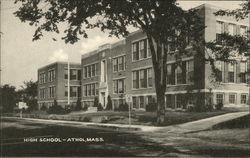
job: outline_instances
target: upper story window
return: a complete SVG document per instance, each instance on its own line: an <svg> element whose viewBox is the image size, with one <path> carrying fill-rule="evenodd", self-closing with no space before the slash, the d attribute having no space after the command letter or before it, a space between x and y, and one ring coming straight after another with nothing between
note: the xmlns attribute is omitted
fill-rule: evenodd
<svg viewBox="0 0 250 158"><path fill-rule="evenodd" d="M70 80L81 80L81 70L79 69L70 69ZM68 79L68 69L64 69L64 79Z"/></svg>
<svg viewBox="0 0 250 158"><path fill-rule="evenodd" d="M247 70L247 63L245 62L241 62L240 65L240 83L246 83L247 79L246 77L248 76L246 76Z"/></svg>
<svg viewBox="0 0 250 158"><path fill-rule="evenodd" d="M53 69L54 70L49 70L48 73L48 81L51 82L55 80L55 70Z"/></svg>
<svg viewBox="0 0 250 158"><path fill-rule="evenodd" d="M180 84L193 83L194 69L194 62L193 60L190 60L186 61L182 61L181 63L177 64L178 63L168 64L167 67L167 85L176 85Z"/></svg>
<svg viewBox="0 0 250 158"><path fill-rule="evenodd" d="M125 70L125 56L119 56L121 57L117 57L113 58L113 72L117 72Z"/></svg>
<svg viewBox="0 0 250 158"><path fill-rule="evenodd" d="M89 78L97 76L97 63L93 64L92 64L84 67L84 78Z"/></svg>
<svg viewBox="0 0 250 158"><path fill-rule="evenodd" d="M247 27L245 26L240 26L240 35L242 36L246 36L247 34Z"/></svg>
<svg viewBox="0 0 250 158"><path fill-rule="evenodd" d="M150 51L149 53L148 49L149 51L147 39L143 39L133 43L132 46L132 60L135 61L143 59L145 59L151 56Z"/></svg>
<svg viewBox="0 0 250 158"><path fill-rule="evenodd" d="M235 64L232 63L228 63L228 82L235 82Z"/></svg>
<svg viewBox="0 0 250 158"><path fill-rule="evenodd" d="M43 72L39 74L39 82L40 84L45 83L46 83L46 74L47 73Z"/></svg>
<svg viewBox="0 0 250 158"><path fill-rule="evenodd" d="M231 22L228 26L228 31L229 35L236 35L236 25L235 24L231 24Z"/></svg>
<svg viewBox="0 0 250 158"><path fill-rule="evenodd" d="M132 72L133 88L134 89L144 88L148 88L152 87L152 68L146 68L148 69L143 69L134 71Z"/></svg>
<svg viewBox="0 0 250 158"><path fill-rule="evenodd" d="M56 92L56 87L54 86L52 86L48 88L48 92L49 98L54 98L56 93L55 90Z"/></svg>
<svg viewBox="0 0 250 158"><path fill-rule="evenodd" d="M222 41L221 34L225 32L225 23L220 21L216 21L216 40L218 44L222 44Z"/></svg>
<svg viewBox="0 0 250 158"><path fill-rule="evenodd" d="M216 70L215 74L218 81L221 82L222 80L222 62L220 61L216 61L215 64Z"/></svg>

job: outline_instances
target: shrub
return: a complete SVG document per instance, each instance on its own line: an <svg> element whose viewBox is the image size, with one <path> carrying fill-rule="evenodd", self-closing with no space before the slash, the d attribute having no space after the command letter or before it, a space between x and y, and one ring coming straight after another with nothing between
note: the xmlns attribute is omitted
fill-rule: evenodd
<svg viewBox="0 0 250 158"><path fill-rule="evenodd" d="M47 107L44 105L43 104L40 110L45 111L47 110Z"/></svg>
<svg viewBox="0 0 250 158"><path fill-rule="evenodd" d="M118 111L128 111L129 109L129 105L127 103L123 103L119 105Z"/></svg>
<svg viewBox="0 0 250 158"><path fill-rule="evenodd" d="M108 96L107 101L106 111L107 110L112 110L112 101L110 96Z"/></svg>
<svg viewBox="0 0 250 158"><path fill-rule="evenodd" d="M98 107L99 102L97 97L94 98L94 103L93 107Z"/></svg>
<svg viewBox="0 0 250 158"><path fill-rule="evenodd" d="M215 105L216 110L221 110L223 107L224 106L223 103L219 103Z"/></svg>
<svg viewBox="0 0 250 158"><path fill-rule="evenodd" d="M74 111L78 111L82 110L81 102L80 98L78 98L76 104L75 109L74 107Z"/></svg>
<svg viewBox="0 0 250 158"><path fill-rule="evenodd" d="M56 105L54 105L50 107L49 108L47 111L48 114L64 114L65 112L64 108L61 108L63 107Z"/></svg>
<svg viewBox="0 0 250 158"><path fill-rule="evenodd" d="M149 112L155 112L157 109L157 104L154 100L153 98L153 101L150 103L146 105L146 111Z"/></svg>
<svg viewBox="0 0 250 158"><path fill-rule="evenodd" d="M87 111L89 106L90 105L85 104L82 109L83 111Z"/></svg>
<svg viewBox="0 0 250 158"><path fill-rule="evenodd" d="M102 111L103 109L103 107L101 103L99 103L97 107L98 112L99 111Z"/></svg>

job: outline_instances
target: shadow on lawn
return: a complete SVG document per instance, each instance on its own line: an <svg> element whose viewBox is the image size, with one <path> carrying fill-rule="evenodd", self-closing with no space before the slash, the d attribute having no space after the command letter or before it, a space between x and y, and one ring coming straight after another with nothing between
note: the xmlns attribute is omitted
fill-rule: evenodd
<svg viewBox="0 0 250 158"><path fill-rule="evenodd" d="M3 129L3 141L2 156L20 156L24 157L33 156L106 156L110 157L115 156L162 156L166 155L170 153L181 153L172 146L162 146L156 143L143 139L138 135L134 133L127 133L110 131L94 129L90 129L73 127L53 125L48 125L40 124L39 126L43 128L31 129L9 127ZM28 142L23 142L23 137L31 137L35 138L39 136L55 138L98 138L102 137L104 140L104 142L64 142L58 143Z"/></svg>

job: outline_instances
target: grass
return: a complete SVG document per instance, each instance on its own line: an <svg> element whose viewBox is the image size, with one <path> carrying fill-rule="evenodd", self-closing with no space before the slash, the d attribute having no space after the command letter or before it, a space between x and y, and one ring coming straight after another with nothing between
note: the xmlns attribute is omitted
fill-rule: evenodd
<svg viewBox="0 0 250 158"><path fill-rule="evenodd" d="M73 121L90 122L106 123L121 124L128 124L129 120L129 116L128 112L108 111L100 111L92 113L87 113L83 111L76 111L78 112L73 112L69 114L61 115L50 115L45 113L41 113L37 112L29 114L23 114L23 117L39 118L44 119L67 120ZM224 114L232 112L237 112L238 110L237 109L229 108L223 108L225 109L219 111L203 112L196 112L174 111L166 111L165 116L165 120L164 126L173 125L194 121L207 118ZM137 125L147 125L151 126L156 124L155 123L157 118L156 112L135 111L131 111L131 123ZM18 114L15 116L19 116Z"/></svg>

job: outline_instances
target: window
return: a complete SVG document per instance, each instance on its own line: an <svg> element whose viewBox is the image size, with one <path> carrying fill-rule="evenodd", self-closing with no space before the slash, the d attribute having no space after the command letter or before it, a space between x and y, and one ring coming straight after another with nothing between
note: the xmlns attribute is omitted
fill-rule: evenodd
<svg viewBox="0 0 250 158"><path fill-rule="evenodd" d="M55 86L50 87L48 88L48 92L49 98L54 98L55 96Z"/></svg>
<svg viewBox="0 0 250 158"><path fill-rule="evenodd" d="M139 71L136 71L132 72L133 83L133 87L134 89L138 89L139 87Z"/></svg>
<svg viewBox="0 0 250 158"><path fill-rule="evenodd" d="M137 42L135 43L133 43L132 46L132 50L133 60L136 61L134 60L139 60L139 43Z"/></svg>
<svg viewBox="0 0 250 158"><path fill-rule="evenodd" d="M247 65L246 62L241 62L240 65L240 83L246 83L247 78L246 80Z"/></svg>
<svg viewBox="0 0 250 158"><path fill-rule="evenodd" d="M229 94L229 104L235 104L236 96L235 94Z"/></svg>
<svg viewBox="0 0 250 158"><path fill-rule="evenodd" d="M183 78L182 65L178 65L177 68L177 84L182 84L183 83L183 79L182 76Z"/></svg>
<svg viewBox="0 0 250 158"><path fill-rule="evenodd" d="M118 58L114 58L113 61L113 72L117 72L118 70Z"/></svg>
<svg viewBox="0 0 250 158"><path fill-rule="evenodd" d="M124 69L125 65L125 56L121 56L123 57L119 57L118 60L118 69L119 71L123 71L125 68Z"/></svg>
<svg viewBox="0 0 250 158"><path fill-rule="evenodd" d="M97 64L90 64L92 65L85 66L84 69L84 77L87 78L93 77L97 75L96 71L97 73Z"/></svg>
<svg viewBox="0 0 250 158"><path fill-rule="evenodd" d="M150 53L149 51L148 53L148 44L147 39L143 39L143 40L138 41L132 44L132 49L133 61L134 61L147 58L152 55Z"/></svg>
<svg viewBox="0 0 250 158"><path fill-rule="evenodd" d="M48 81L51 82L55 80L55 70L49 70L48 73Z"/></svg>
<svg viewBox="0 0 250 158"><path fill-rule="evenodd" d="M236 25L234 24L229 24L228 27L228 31L229 35L233 35L231 36L236 35Z"/></svg>
<svg viewBox="0 0 250 158"><path fill-rule="evenodd" d="M41 74L40 72L39 79L40 77L39 81L41 84L44 83L46 83L46 76L45 72L42 72Z"/></svg>
<svg viewBox="0 0 250 158"><path fill-rule="evenodd" d="M91 65L91 69L92 71L91 76L96 76L96 64L92 64L94 65Z"/></svg>
<svg viewBox="0 0 250 158"><path fill-rule="evenodd" d="M148 71L148 87L152 87L152 82L153 84L152 77L152 68L147 69Z"/></svg>
<svg viewBox="0 0 250 158"><path fill-rule="evenodd" d="M147 69L142 69L144 70L140 70L140 88L147 88Z"/></svg>
<svg viewBox="0 0 250 158"><path fill-rule="evenodd" d="M194 72L194 62L195 61L191 60L187 62L188 66L187 70L188 68L187 77L188 83L192 83L193 82Z"/></svg>
<svg viewBox="0 0 250 158"><path fill-rule="evenodd" d="M169 64L168 66L167 64L167 85L171 85L172 75L172 71L171 73L172 67L173 66Z"/></svg>
<svg viewBox="0 0 250 158"><path fill-rule="evenodd" d="M247 94L241 94L241 104L247 104Z"/></svg>
<svg viewBox="0 0 250 158"><path fill-rule="evenodd" d="M143 96L139 96L139 108L145 108L144 105L144 97Z"/></svg>
<svg viewBox="0 0 250 158"><path fill-rule="evenodd" d="M241 36L245 36L247 33L247 27L245 26L240 26L240 34Z"/></svg>
<svg viewBox="0 0 250 158"><path fill-rule="evenodd" d="M77 71L78 75L77 73L78 77L78 80L81 80L81 70L79 70Z"/></svg>
<svg viewBox="0 0 250 158"><path fill-rule="evenodd" d="M167 94L169 95L166 95L166 104L168 108L172 108L171 101L171 94Z"/></svg>
<svg viewBox="0 0 250 158"><path fill-rule="evenodd" d="M147 40L145 39L140 41L139 40L139 45L140 55L140 59L148 58L147 57Z"/></svg>
<svg viewBox="0 0 250 158"><path fill-rule="evenodd" d="M152 104L153 102L153 97L151 96L147 96L147 104Z"/></svg>
<svg viewBox="0 0 250 158"><path fill-rule="evenodd" d="M125 56L121 56L119 57L113 58L113 72L116 72L125 70Z"/></svg>
<svg viewBox="0 0 250 158"><path fill-rule="evenodd" d="M45 88L41 88L39 91L39 97L42 99L46 98L46 89Z"/></svg>
<svg viewBox="0 0 250 158"><path fill-rule="evenodd" d="M76 80L77 78L77 70L75 69L70 69L70 80Z"/></svg>
<svg viewBox="0 0 250 158"><path fill-rule="evenodd" d="M228 66L228 82L233 82L231 83L235 82L235 77L234 64L233 63L229 63Z"/></svg>
<svg viewBox="0 0 250 158"><path fill-rule="evenodd" d="M176 97L176 108L182 108L183 100L183 95L181 94L177 94Z"/></svg>
<svg viewBox="0 0 250 158"><path fill-rule="evenodd" d="M135 108L137 108L137 104L136 97L132 97L132 104L133 108L137 109Z"/></svg>
<svg viewBox="0 0 250 158"><path fill-rule="evenodd" d="M133 84L133 88L136 89L143 88L147 88L152 87L152 68L146 68L148 69L143 69L134 71L132 72Z"/></svg>
<svg viewBox="0 0 250 158"><path fill-rule="evenodd" d="M223 105L223 94L216 94L216 102L217 104L222 103Z"/></svg>
<svg viewBox="0 0 250 158"><path fill-rule="evenodd" d="M74 87L70 87L70 97L77 97L78 92L76 91L78 90L76 86L72 86Z"/></svg>
<svg viewBox="0 0 250 158"><path fill-rule="evenodd" d="M216 61L215 64L216 69L215 73L217 81L221 82L222 80L222 62L220 61Z"/></svg>
<svg viewBox="0 0 250 158"><path fill-rule="evenodd" d="M88 84L87 86L88 92L88 96L91 96L91 84Z"/></svg>
<svg viewBox="0 0 250 158"><path fill-rule="evenodd" d="M119 80L115 80L113 81L113 85L114 93L117 94L121 94L125 92L125 79L117 79Z"/></svg>
<svg viewBox="0 0 250 158"><path fill-rule="evenodd" d="M83 89L84 96L87 96L88 90L87 89L87 85L85 85L84 84Z"/></svg>
<svg viewBox="0 0 250 158"><path fill-rule="evenodd" d="M222 44L222 41L221 34L225 32L225 24L223 22L219 21L217 21L216 24L216 40L218 44Z"/></svg>
<svg viewBox="0 0 250 158"><path fill-rule="evenodd" d="M91 85L92 95L93 96L97 95L96 94L95 90L96 92L96 88L95 85L96 87L95 83Z"/></svg>

